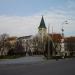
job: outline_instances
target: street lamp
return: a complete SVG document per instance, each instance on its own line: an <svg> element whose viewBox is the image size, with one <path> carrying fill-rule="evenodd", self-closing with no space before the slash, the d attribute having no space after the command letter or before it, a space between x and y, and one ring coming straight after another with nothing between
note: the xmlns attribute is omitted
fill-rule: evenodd
<svg viewBox="0 0 75 75"><path fill-rule="evenodd" d="M67 20L63 22L62 25L62 30L61 28L62 34L61 45L61 49L62 57L63 59L65 55L65 51L64 40L64 29L63 25L66 24L68 24L68 21Z"/></svg>

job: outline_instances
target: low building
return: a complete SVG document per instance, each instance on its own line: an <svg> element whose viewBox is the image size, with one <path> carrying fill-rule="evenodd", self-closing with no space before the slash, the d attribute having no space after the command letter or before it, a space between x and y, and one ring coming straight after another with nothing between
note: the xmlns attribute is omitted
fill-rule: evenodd
<svg viewBox="0 0 75 75"><path fill-rule="evenodd" d="M14 48L17 40L15 39L18 37L10 37L6 38L3 42L3 44L0 49L0 56L3 55L8 55L9 50L12 48Z"/></svg>
<svg viewBox="0 0 75 75"><path fill-rule="evenodd" d="M10 42L8 43L11 44L12 47L14 47L17 41L17 37L10 37L6 39L6 42Z"/></svg>
<svg viewBox="0 0 75 75"><path fill-rule="evenodd" d="M67 53L68 57L70 55L71 56L75 56L75 37L65 37L65 49Z"/></svg>
<svg viewBox="0 0 75 75"><path fill-rule="evenodd" d="M22 45L24 49L24 51L28 53L30 50L31 52L33 48L32 47L32 40L33 36L31 35L27 36L19 37L17 40L22 42Z"/></svg>
<svg viewBox="0 0 75 75"><path fill-rule="evenodd" d="M54 54L59 55L60 55L61 49L61 41L62 37L60 33L52 33L54 34L49 34L49 35L52 39L53 44L56 51L55 50L56 53Z"/></svg>

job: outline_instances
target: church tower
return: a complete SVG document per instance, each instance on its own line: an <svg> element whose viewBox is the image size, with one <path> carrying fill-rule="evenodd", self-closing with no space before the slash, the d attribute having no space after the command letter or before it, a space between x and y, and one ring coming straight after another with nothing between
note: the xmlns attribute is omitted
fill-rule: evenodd
<svg viewBox="0 0 75 75"><path fill-rule="evenodd" d="M47 30L44 20L43 15L39 26L38 29L39 36L42 38L42 42L43 40L43 39L46 35L47 37Z"/></svg>

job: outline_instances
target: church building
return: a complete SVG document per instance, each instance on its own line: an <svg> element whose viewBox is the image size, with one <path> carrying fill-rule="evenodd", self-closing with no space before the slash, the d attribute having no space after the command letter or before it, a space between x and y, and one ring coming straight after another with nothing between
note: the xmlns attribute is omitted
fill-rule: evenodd
<svg viewBox="0 0 75 75"><path fill-rule="evenodd" d="M40 24L38 28L38 32L40 39L41 37L42 43L43 41L45 36L46 38L47 34L47 30L44 20L43 15L40 23Z"/></svg>
<svg viewBox="0 0 75 75"><path fill-rule="evenodd" d="M41 42L42 48L43 53L44 52L46 56L52 56L53 52L53 45L52 38L48 35L47 30L47 28L45 24L43 16L42 17L40 24L38 28L38 31L39 39L41 39L42 44Z"/></svg>

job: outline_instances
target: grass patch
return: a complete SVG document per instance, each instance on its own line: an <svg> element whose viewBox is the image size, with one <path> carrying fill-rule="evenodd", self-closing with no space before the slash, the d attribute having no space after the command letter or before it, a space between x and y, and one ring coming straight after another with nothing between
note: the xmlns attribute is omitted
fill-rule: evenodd
<svg viewBox="0 0 75 75"><path fill-rule="evenodd" d="M49 59L54 60L54 59L58 60L59 59L63 59L62 56L52 56L50 57L45 57L44 59L48 60ZM64 59L69 58L75 58L75 56L64 56Z"/></svg>
<svg viewBox="0 0 75 75"><path fill-rule="evenodd" d="M0 59L14 59L19 58L25 56L23 55L12 55L10 56L0 56Z"/></svg>

